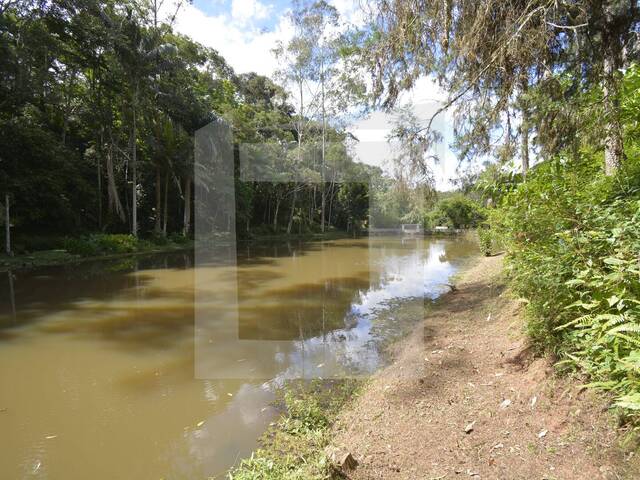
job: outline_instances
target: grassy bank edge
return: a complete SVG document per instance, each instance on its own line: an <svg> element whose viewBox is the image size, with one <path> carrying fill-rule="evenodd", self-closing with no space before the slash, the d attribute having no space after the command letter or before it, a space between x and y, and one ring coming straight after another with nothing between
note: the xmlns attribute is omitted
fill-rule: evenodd
<svg viewBox="0 0 640 480"><path fill-rule="evenodd" d="M11 256L4 255L0 255L0 272L23 270L27 270L35 268L54 266L71 265L94 261L112 260L137 256L186 251L193 249L193 241L183 243L170 243L160 246L144 246L133 252L128 252L109 254L90 255L86 256L70 253L63 249L47 250Z"/></svg>
<svg viewBox="0 0 640 480"><path fill-rule="evenodd" d="M84 255L71 253L64 249L56 249L42 250L10 256L0 253L0 272L26 270L43 267L70 265L93 261L112 260L138 256L187 251L192 250L198 246L198 242L191 240L183 241L179 243L168 240L164 245L158 245L148 241L141 240L135 251L131 252L107 253L92 255ZM248 238L237 239L238 244L252 244L258 242L311 241L328 241L355 238L350 234L339 231L331 231L324 233L280 234L259 235ZM216 245L233 244L230 240L220 237L215 240ZM452 234L435 234L431 237L449 236ZM465 235L474 230L470 230L455 235ZM356 238L362 238L362 234Z"/></svg>
<svg viewBox="0 0 640 480"><path fill-rule="evenodd" d="M272 422L260 439L260 448L254 451L250 457L242 460L227 473L228 480L324 480L344 478L326 450L330 444L332 427L343 408L360 393L366 381L358 379L323 380L318 379L311 382L293 381L283 387L279 393L283 413L276 421Z"/></svg>

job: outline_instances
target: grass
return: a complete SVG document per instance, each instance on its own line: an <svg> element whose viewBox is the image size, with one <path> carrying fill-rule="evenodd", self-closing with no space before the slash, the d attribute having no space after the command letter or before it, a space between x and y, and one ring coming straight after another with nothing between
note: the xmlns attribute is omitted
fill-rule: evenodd
<svg viewBox="0 0 640 480"><path fill-rule="evenodd" d="M228 473L228 480L323 480L341 478L339 471L333 466L325 451L330 441L330 429L338 414L347 402L355 396L362 384L361 380L345 380L332 381L292 382L283 389L280 403L284 412L280 418L270 426L261 439L261 447Z"/></svg>

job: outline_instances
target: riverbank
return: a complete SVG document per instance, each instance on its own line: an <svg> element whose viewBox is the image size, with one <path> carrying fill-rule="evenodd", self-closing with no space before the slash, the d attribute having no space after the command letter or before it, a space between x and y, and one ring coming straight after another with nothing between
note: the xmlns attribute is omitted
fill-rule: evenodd
<svg viewBox="0 0 640 480"><path fill-rule="evenodd" d="M332 451L343 457L348 452L358 461L358 467L345 473L352 479L417 479L481 478L498 479L638 479L640 469L630 441L625 450L622 444L626 431L617 427L615 416L608 409L607 399L581 387L579 379L555 376L552 358L536 358L526 342L522 304L509 296L501 276L502 256L482 258L456 282L457 289L439 300L428 315L423 326L395 347L395 362L372 378L359 396L339 417L332 430Z"/></svg>
<svg viewBox="0 0 640 480"><path fill-rule="evenodd" d="M64 249L59 249L38 251L11 256L4 255L0 255L0 272L23 270L27 270L35 268L55 266L70 265L94 261L109 260L138 256L177 252L193 249L193 241L178 243L169 242L164 245L147 244L132 252L112 253L107 253L95 255L83 255L71 253Z"/></svg>
<svg viewBox="0 0 640 480"><path fill-rule="evenodd" d="M281 398L277 405L283 413L277 421L273 422L260 439L261 448L255 451L250 458L243 460L228 473L229 480L304 480L338 478L343 478L336 464L339 460L330 458L325 451L331 440L331 427L346 404L355 398L363 383L355 378L329 381L317 380L312 382L292 381L280 391ZM342 463L350 460L342 459Z"/></svg>

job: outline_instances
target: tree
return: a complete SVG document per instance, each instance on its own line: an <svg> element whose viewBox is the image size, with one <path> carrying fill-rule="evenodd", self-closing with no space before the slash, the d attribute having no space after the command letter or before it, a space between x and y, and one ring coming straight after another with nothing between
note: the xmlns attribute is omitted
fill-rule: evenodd
<svg viewBox="0 0 640 480"><path fill-rule="evenodd" d="M457 123L456 133L463 150L479 145L479 153L485 153L494 147L496 130L507 130L501 136L503 145L510 146L512 139L510 121L513 116L520 118L521 159L523 174L528 167L530 128L529 105L524 101L530 88L562 73L570 74L581 87L574 89L574 95L594 84L603 88L606 125L604 132L605 168L608 173L614 172L624 156L617 101L620 85L618 69L627 65L633 55L636 30L640 19L636 2L612 0L603 2L586 0L568 3L539 0L516 1L486 0L475 2L448 0L442 2L383 0L374 4L370 16L373 27L363 48L373 75L375 96L382 98L385 105L392 107L401 91L411 88L420 76L433 74L449 92L449 96L436 115L451 107L455 108ZM431 120L424 128L431 129ZM508 128L500 128L504 122Z"/></svg>

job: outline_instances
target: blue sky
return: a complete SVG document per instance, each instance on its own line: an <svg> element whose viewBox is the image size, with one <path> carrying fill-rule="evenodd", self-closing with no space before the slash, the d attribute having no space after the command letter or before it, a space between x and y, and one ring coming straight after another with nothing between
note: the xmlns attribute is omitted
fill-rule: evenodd
<svg viewBox="0 0 640 480"><path fill-rule="evenodd" d="M269 14L266 18L256 19L254 20L259 28L272 30L277 24L279 17L290 7L291 3L289 0L275 0L262 3L268 8ZM232 7L232 0L194 0L193 5L205 13L212 16L225 15L231 15Z"/></svg>

